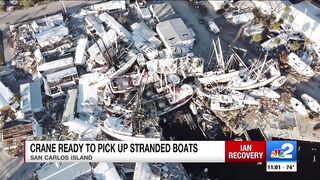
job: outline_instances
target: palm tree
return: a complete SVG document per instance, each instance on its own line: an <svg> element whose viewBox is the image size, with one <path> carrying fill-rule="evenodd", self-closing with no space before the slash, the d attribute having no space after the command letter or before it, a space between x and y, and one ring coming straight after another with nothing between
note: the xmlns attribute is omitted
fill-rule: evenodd
<svg viewBox="0 0 320 180"><path fill-rule="evenodd" d="M262 39L262 34L256 34L252 36L252 41L256 43L259 43Z"/></svg>

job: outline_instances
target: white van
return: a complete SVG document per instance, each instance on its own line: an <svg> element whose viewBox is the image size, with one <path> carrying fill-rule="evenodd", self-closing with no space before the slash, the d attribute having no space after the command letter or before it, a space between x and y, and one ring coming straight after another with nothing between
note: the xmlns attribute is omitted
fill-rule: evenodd
<svg viewBox="0 0 320 180"><path fill-rule="evenodd" d="M219 33L220 31L218 27L213 20L209 20L208 22L209 30L214 33Z"/></svg>

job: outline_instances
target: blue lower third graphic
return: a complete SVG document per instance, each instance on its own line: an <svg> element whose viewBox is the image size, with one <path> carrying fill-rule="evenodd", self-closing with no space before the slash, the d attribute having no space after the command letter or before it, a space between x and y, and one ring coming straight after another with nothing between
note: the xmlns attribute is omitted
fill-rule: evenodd
<svg viewBox="0 0 320 180"><path fill-rule="evenodd" d="M295 141L268 141L267 144L266 148L267 171L270 172L296 172L297 168L297 142Z"/></svg>

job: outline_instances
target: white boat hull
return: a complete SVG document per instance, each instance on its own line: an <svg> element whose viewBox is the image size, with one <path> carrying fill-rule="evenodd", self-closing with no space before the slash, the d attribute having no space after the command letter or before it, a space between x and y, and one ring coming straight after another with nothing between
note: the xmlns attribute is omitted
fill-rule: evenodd
<svg viewBox="0 0 320 180"><path fill-rule="evenodd" d="M144 136L133 136L122 134L120 134L114 131L110 128L104 126L100 124L99 123L99 128L104 132L110 136L116 139L123 141L160 141L161 137L153 138L148 138Z"/></svg>
<svg viewBox="0 0 320 180"><path fill-rule="evenodd" d="M297 112L302 115L307 116L308 114L308 113L305 107L302 103L302 102L295 98L291 98L290 101L291 104L293 108L293 110Z"/></svg>
<svg viewBox="0 0 320 180"><path fill-rule="evenodd" d="M302 94L302 96L301 97L304 102L310 110L315 112L318 113L320 112L320 106L318 102L312 97L306 94Z"/></svg>
<svg viewBox="0 0 320 180"><path fill-rule="evenodd" d="M315 74L311 67L302 61L296 54L292 53L291 52L288 56L288 65L291 67L297 72L302 75L310 77L314 75Z"/></svg>
<svg viewBox="0 0 320 180"><path fill-rule="evenodd" d="M274 91L269 88L263 88L265 87L261 88L257 90L253 90L250 94L251 96L258 97L265 97L274 99L278 99L280 98L280 94Z"/></svg>
<svg viewBox="0 0 320 180"><path fill-rule="evenodd" d="M278 76L274 76L270 78L260 82L255 83L245 86L237 86L231 85L230 89L235 90L246 90L253 89L265 86L272 82L280 76L279 74Z"/></svg>
<svg viewBox="0 0 320 180"><path fill-rule="evenodd" d="M223 74L220 74L216 75L218 74L204 75L203 77L199 77L198 79L201 84L219 83L225 83L230 81L235 77L239 75L239 71L234 71L232 72L231 72Z"/></svg>
<svg viewBox="0 0 320 180"><path fill-rule="evenodd" d="M271 88L273 89L277 89L283 85L287 80L288 79L284 76L281 76L275 80L274 81L270 83Z"/></svg>

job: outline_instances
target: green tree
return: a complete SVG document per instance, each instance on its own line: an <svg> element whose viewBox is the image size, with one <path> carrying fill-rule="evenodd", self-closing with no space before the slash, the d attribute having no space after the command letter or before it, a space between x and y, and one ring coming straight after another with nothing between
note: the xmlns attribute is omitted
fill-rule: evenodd
<svg viewBox="0 0 320 180"><path fill-rule="evenodd" d="M260 42L262 39L262 34L256 34L252 36L252 41L256 43Z"/></svg>
<svg viewBox="0 0 320 180"><path fill-rule="evenodd" d="M295 51L299 49L301 45L297 42L296 41L290 44L291 50Z"/></svg>
<svg viewBox="0 0 320 180"><path fill-rule="evenodd" d="M284 12L287 13L288 13L290 9L289 8L287 5L284 9Z"/></svg>
<svg viewBox="0 0 320 180"><path fill-rule="evenodd" d="M291 23L292 23L294 19L293 15L289 15L288 17L288 21Z"/></svg>
<svg viewBox="0 0 320 180"><path fill-rule="evenodd" d="M20 0L20 3L23 8L28 8L34 5L34 1L32 0Z"/></svg>
<svg viewBox="0 0 320 180"><path fill-rule="evenodd" d="M281 24L279 22L275 22L270 25L270 29L275 30L280 30L280 28Z"/></svg>
<svg viewBox="0 0 320 180"><path fill-rule="evenodd" d="M304 42L304 46L307 46L311 44L311 41L307 38L305 38Z"/></svg>
<svg viewBox="0 0 320 180"><path fill-rule="evenodd" d="M277 45L279 44L281 40L279 39L281 38L275 38L273 43Z"/></svg>

